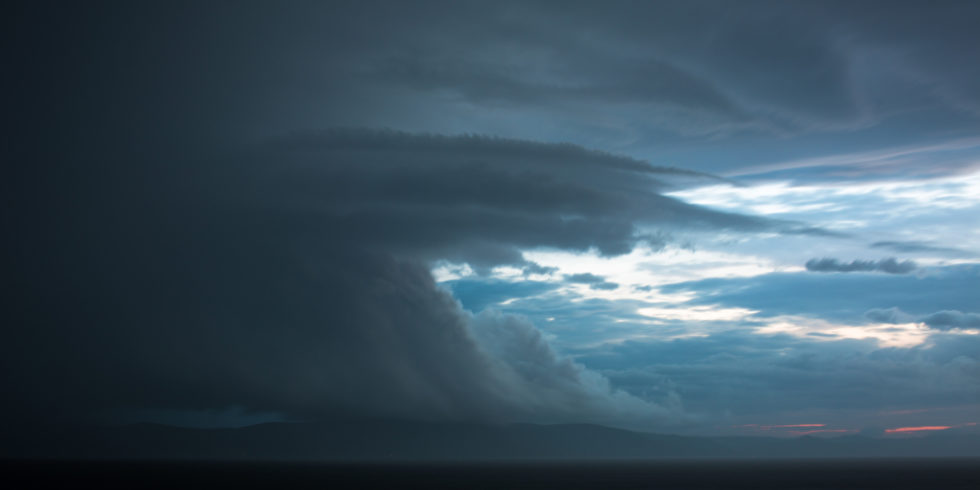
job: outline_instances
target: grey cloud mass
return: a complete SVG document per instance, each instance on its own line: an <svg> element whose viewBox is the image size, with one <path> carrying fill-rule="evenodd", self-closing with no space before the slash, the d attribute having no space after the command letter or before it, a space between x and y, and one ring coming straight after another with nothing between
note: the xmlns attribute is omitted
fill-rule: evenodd
<svg viewBox="0 0 980 490"><path fill-rule="evenodd" d="M542 266L542 265L532 262L525 262L522 272L524 276L535 274L551 274L557 272L557 268L555 267Z"/></svg>
<svg viewBox="0 0 980 490"><path fill-rule="evenodd" d="M919 8L914 3L842 2L749 2L737 6L718 1L636 3L638 2L572 2L498 2L490 9L467 3L428 3L380 8L369 3L337 4L336 10L354 18L370 17L379 29L367 31L340 24L332 31L347 49L320 54L334 61L331 83L339 97L324 102L346 116L306 115L329 125L381 125L404 129L410 123L430 131L447 132L465 120L469 130L556 141L570 138L603 149L634 149L646 154L689 155L688 163L716 171L744 160L789 159L828 152L824 134L844 133L842 147L874 149L895 142L876 133L864 139L848 135L886 126L908 138L907 143L934 141L943 129L977 128L977 74L967 69L959 47L976 41L970 20L978 11L970 2L952 2L935 9ZM749 156L751 143L772 136L796 139L772 153ZM944 114L926 127L916 114ZM351 116L353 107L366 107L371 111ZM398 21L408 16L416 20L410 26ZM409 117L425 109L426 117Z"/></svg>
<svg viewBox="0 0 980 490"><path fill-rule="evenodd" d="M339 238L428 260L445 259L483 268L501 264L523 264L518 248L545 246L584 251L593 247L606 256L628 252L638 240L660 239L642 230L654 227L727 229L747 231L780 230L795 232L793 224L715 211L662 195L672 177L697 178L699 174L671 168L664 168L567 144L547 144L474 136L415 135L392 131L334 130L315 133L299 134L251 150L243 164L265 183L264 172L272 172L276 180L269 185L285 185L280 205L311 213L340 230Z"/></svg>
<svg viewBox="0 0 980 490"><path fill-rule="evenodd" d="M885 309L871 309L865 315L869 320L885 323L899 323L916 322L923 323L934 329L940 330L980 328L980 314L974 313L966 313L956 310L943 310L920 316L915 316L907 313L896 307Z"/></svg>
<svg viewBox="0 0 980 490"><path fill-rule="evenodd" d="M470 317L450 295L435 285L426 267L440 260L465 261L478 268L506 264L535 268L522 259L519 248L545 246L574 250L596 249L605 254L625 253L646 236L638 227L768 230L783 224L696 207L659 194L671 177L689 173L577 147L468 136L450 137L357 129L300 134L222 154L148 156L123 151L114 166L91 168L107 184L75 197L73 223L56 239L26 228L18 235L24 251L10 269L18 283L15 316L26 327L12 332L3 350L6 372L32 372L32 378L11 380L12 394L29 404L8 406L20 416L83 417L116 410L220 410L234 406L303 419L361 414L424 419L478 420L601 421L615 424L668 422L679 413L612 389L600 376L557 356L529 323L506 315ZM141 162L140 172L161 174L150 192L117 185L128 162ZM599 289L617 287L597 277L580 277ZM25 205L39 195L18 195Z"/></svg>
<svg viewBox="0 0 980 490"><path fill-rule="evenodd" d="M588 273L580 273L578 274L573 274L565 276L565 280L569 282L576 283L591 284L604 282L605 280L602 276L598 276L594 274Z"/></svg>
<svg viewBox="0 0 980 490"><path fill-rule="evenodd" d="M976 328L980 327L980 314L974 313L965 313L955 310L946 310L931 314L923 318L922 321L931 327L943 330L954 328Z"/></svg>
<svg viewBox="0 0 980 490"><path fill-rule="evenodd" d="M673 390L684 400L685 407L693 413L713 413L721 420L769 420L773 413L816 414L821 422L840 423L852 428L862 410L867 424L881 419L880 406L944 407L959 404L976 404L980 366L976 358L977 340L976 336L951 336L945 333L934 334L931 345L911 348L877 348L872 342L857 340L802 339L781 335L756 335L744 330L724 330L705 337L657 341L637 340L576 351L576 359L608 377L614 386L654 398Z"/></svg>
<svg viewBox="0 0 980 490"><path fill-rule="evenodd" d="M908 260L900 262L893 258L889 258L876 261L871 260L867 261L855 260L849 263L840 261L832 258L824 258L820 259L811 259L805 264L808 271L817 272L882 272L892 274L906 274L915 270L918 266L912 261Z"/></svg>

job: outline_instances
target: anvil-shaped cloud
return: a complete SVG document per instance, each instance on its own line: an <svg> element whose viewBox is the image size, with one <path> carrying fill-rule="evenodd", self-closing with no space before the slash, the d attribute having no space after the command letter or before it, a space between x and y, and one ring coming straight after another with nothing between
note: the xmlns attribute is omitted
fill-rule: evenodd
<svg viewBox="0 0 980 490"><path fill-rule="evenodd" d="M618 255L653 237L640 231L645 227L762 231L788 229L787 222L714 211L661 195L671 178L712 179L702 175L566 145L553 145L472 136L448 137L381 131L346 130L296 135L217 159L198 159L180 168L193 184L158 182L150 196L104 186L92 190L77 210L82 233L54 242L24 230L22 238L45 256L62 256L67 262L58 268L30 259L13 266L20 282L18 320L35 326L18 330L5 355L11 365L34 376L14 385L25 413L42 413L71 403L76 415L121 407L202 410L238 405L301 419L358 414L468 420L588 420L619 424L647 424L678 419L677 407L660 406L615 389L601 376L556 354L533 325L518 317L488 313L471 316L433 282L427 267L441 260L462 261L478 269L505 264L531 267L519 250L537 246ZM566 279L604 289L607 283L595 276L573 275ZM55 402L37 406L40 391L60 394ZM91 389L86 381L95 379L113 390ZM94 169L110 180L115 169ZM40 349L49 354L42 358L29 354Z"/></svg>

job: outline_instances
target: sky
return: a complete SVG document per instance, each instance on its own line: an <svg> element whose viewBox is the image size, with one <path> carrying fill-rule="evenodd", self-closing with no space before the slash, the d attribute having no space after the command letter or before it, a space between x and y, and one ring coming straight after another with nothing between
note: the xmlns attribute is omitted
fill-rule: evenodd
<svg viewBox="0 0 980 490"><path fill-rule="evenodd" d="M980 416L980 72L978 63L980 5L970 2L693 1L633 2L296 2L34 2L14 7L4 21L7 132L3 183L4 262L3 423L156 423L202 427L366 417L490 423L594 423L646 431L697 435L836 436L854 433L896 438L939 431L976 432Z"/></svg>

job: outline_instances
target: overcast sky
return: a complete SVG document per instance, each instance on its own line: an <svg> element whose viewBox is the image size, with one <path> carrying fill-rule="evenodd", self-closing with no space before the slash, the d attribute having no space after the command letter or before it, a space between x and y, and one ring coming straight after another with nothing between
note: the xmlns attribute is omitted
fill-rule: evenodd
<svg viewBox="0 0 980 490"><path fill-rule="evenodd" d="M4 21L8 131L4 175L4 342L0 342L5 390L4 420L129 422L142 420L194 426L232 426L272 420L328 420L356 416L483 422L590 422L652 431L711 435L890 434L911 427L974 432L980 419L980 35L980 5L973 2L526 2L36 2L13 9Z"/></svg>

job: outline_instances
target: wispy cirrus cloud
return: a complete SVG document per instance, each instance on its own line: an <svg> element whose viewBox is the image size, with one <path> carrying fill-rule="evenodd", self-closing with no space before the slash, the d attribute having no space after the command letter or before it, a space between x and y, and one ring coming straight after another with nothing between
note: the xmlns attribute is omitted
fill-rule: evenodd
<svg viewBox="0 0 980 490"><path fill-rule="evenodd" d="M821 169L824 173L831 174L838 172L856 176L864 174L875 176L885 170L893 176L897 174L906 176L910 173L920 172L934 175L948 172L953 169L941 167L937 169L922 164L926 162L943 161L946 153L970 150L980 150L980 138L971 137L951 140L939 143L913 146L906 146L861 152L819 157L762 166L741 168L736 171L726 173L726 177L757 177L766 176L773 177L790 170L809 169ZM956 168L964 171L976 166L959 164Z"/></svg>

